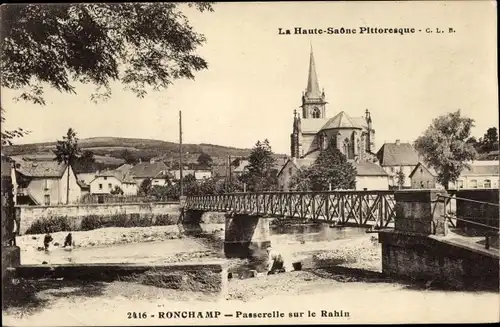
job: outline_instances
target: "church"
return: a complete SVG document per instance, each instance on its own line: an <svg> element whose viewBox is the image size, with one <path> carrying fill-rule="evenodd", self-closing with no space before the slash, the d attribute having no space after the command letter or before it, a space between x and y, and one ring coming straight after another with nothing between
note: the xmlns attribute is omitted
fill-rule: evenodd
<svg viewBox="0 0 500 327"><path fill-rule="evenodd" d="M313 52L311 48L307 85L305 90L302 94L301 112L294 111L293 128L290 136L291 146L290 158L278 173L278 178L281 188L286 191L291 177L299 170L312 164L318 155L322 151L332 142L347 158L353 164L357 171L356 184L356 190L372 189L383 190L388 189L388 175L378 163L377 157L374 152L375 142L375 132L370 111L366 109L363 116L352 117L342 110L332 117L327 118L327 103L324 90L320 90Z"/></svg>

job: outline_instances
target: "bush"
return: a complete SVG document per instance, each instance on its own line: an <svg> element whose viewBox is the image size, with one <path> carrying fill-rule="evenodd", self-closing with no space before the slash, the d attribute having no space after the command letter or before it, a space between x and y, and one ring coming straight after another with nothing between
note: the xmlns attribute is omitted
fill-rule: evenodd
<svg viewBox="0 0 500 327"><path fill-rule="evenodd" d="M110 218L102 227L130 227L128 226L127 225L127 215L125 214L115 214L117 215L112 215Z"/></svg>
<svg viewBox="0 0 500 327"><path fill-rule="evenodd" d="M155 220L154 223L155 226L163 226L174 225L177 223L178 219L179 218L175 216L171 216L168 214L164 214L162 215L158 215Z"/></svg>
<svg viewBox="0 0 500 327"><path fill-rule="evenodd" d="M53 233L63 231L71 231L72 229L68 217L64 216L57 216L46 219L42 219L33 222L29 228L27 229L26 234L36 234Z"/></svg>
<svg viewBox="0 0 500 327"><path fill-rule="evenodd" d="M136 214L131 214L126 227L145 227L152 226L152 218L151 216Z"/></svg>
<svg viewBox="0 0 500 327"><path fill-rule="evenodd" d="M89 215L91 216L86 216L82 218L80 229L84 231L92 230L97 229L103 227L103 222L101 217L94 215Z"/></svg>

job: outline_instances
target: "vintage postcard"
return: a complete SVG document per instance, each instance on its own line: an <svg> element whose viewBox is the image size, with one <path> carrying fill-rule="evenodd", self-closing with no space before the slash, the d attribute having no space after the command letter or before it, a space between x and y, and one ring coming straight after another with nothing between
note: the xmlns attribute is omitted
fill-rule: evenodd
<svg viewBox="0 0 500 327"><path fill-rule="evenodd" d="M2 321L5 326L210 325L471 323L500 321L499 266L499 165L497 54L497 3L486 1L206 2L7 4L0 6L1 41Z"/></svg>

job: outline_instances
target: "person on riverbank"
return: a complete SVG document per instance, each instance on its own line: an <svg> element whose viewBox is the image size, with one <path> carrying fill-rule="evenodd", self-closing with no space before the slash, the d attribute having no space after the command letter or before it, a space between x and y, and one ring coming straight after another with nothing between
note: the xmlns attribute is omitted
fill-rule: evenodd
<svg viewBox="0 0 500 327"><path fill-rule="evenodd" d="M44 250L47 251L48 251L50 243L53 239L49 232L47 230L47 232L44 238Z"/></svg>
<svg viewBox="0 0 500 327"><path fill-rule="evenodd" d="M72 240L72 234L70 233L69 232L65 239L64 246L63 246L64 248L69 247L71 247L73 243Z"/></svg>
<svg viewBox="0 0 500 327"><path fill-rule="evenodd" d="M269 258L268 259L268 275L271 274L282 273L286 271L285 268L285 264L284 259L281 253L279 253L271 248L270 246L267 250Z"/></svg>

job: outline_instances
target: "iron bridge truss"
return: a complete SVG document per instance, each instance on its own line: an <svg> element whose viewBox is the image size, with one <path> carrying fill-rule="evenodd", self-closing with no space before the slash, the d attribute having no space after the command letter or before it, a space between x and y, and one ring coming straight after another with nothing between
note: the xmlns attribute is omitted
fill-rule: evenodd
<svg viewBox="0 0 500 327"><path fill-rule="evenodd" d="M186 197L185 209L255 215L288 219L293 218L317 221L336 222L340 224L371 225L381 228L387 228L388 224L394 221L395 213L394 191L328 191L326 192L274 192L252 193L232 193L212 195L190 196Z"/></svg>

